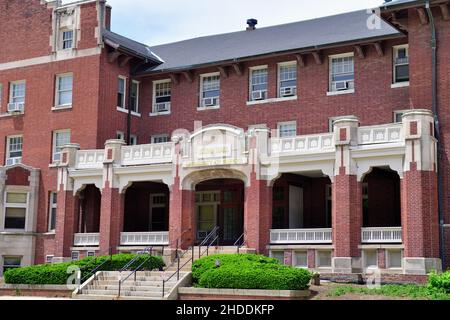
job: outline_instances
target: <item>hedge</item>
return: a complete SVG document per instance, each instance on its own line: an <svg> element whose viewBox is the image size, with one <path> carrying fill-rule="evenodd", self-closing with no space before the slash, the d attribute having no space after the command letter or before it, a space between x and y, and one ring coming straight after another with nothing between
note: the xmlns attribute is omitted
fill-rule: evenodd
<svg viewBox="0 0 450 320"><path fill-rule="evenodd" d="M304 290L308 288L312 275L308 270L294 268L289 266L281 265L278 260L258 255L215 255L209 257L203 258L194 263L193 268L193 277L198 286L205 288L240 289L282 290ZM219 266L216 266L216 260L220 260Z"/></svg>
<svg viewBox="0 0 450 320"><path fill-rule="evenodd" d="M447 271L441 274L434 273L430 274L428 283L428 287L431 289L436 289L442 291L446 293L450 293L450 270Z"/></svg>
<svg viewBox="0 0 450 320"><path fill-rule="evenodd" d="M90 257L77 261L65 263L39 265L6 270L4 274L5 283L9 284L52 285L62 285L66 284L68 277L72 274L68 274L67 271L70 266L78 266L81 271L81 277L83 278L89 275L94 269L105 261L110 259L110 256L103 256L99 257ZM118 254L112 256L112 262L108 262L101 268L102 270L115 271L122 269L129 262L137 256L130 254ZM142 270L152 270L164 268L164 263L161 257L152 256L148 262L143 266ZM132 269L138 266L148 258L148 255L139 255L137 260L128 268Z"/></svg>

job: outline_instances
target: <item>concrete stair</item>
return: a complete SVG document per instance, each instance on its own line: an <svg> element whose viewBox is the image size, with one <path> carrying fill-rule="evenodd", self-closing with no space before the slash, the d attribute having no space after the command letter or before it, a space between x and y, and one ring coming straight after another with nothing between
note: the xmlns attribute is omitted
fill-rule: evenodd
<svg viewBox="0 0 450 320"><path fill-rule="evenodd" d="M97 278L83 288L80 292L73 297L77 299L100 300L160 300L164 299L162 292L163 279L172 274L165 272L137 272L135 282L134 275L130 276L126 281L122 283L120 297L118 296L119 284L119 277L124 278L130 274L130 271L120 273L116 272L104 271L99 274ZM176 276L165 284L165 297L178 283ZM180 272L180 279L187 274L184 272Z"/></svg>

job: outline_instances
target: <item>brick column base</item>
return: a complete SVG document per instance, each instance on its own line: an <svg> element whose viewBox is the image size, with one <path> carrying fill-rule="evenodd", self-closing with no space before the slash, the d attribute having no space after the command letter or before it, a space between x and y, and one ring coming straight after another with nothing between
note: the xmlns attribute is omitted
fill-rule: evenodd
<svg viewBox="0 0 450 320"><path fill-rule="evenodd" d="M53 262L63 262L71 260L71 247L73 246L74 236L76 232L78 224L78 215L79 201L78 196L74 196L72 191L64 191L62 185L57 196L57 213L55 237L55 257L53 258Z"/></svg>
<svg viewBox="0 0 450 320"><path fill-rule="evenodd" d="M120 234L123 230L124 210L124 194L120 194L118 188L110 188L108 181L102 192L100 222L100 255L108 255L111 249L113 253L117 253L117 247L120 246Z"/></svg>

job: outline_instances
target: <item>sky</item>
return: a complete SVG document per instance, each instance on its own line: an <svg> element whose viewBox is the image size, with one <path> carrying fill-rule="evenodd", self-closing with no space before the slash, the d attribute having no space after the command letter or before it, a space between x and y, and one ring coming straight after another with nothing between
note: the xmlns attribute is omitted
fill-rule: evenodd
<svg viewBox="0 0 450 320"><path fill-rule="evenodd" d="M377 7L385 0L161 0L107 0L108 4L112 6L112 31L128 37L151 46L183 40L196 37L245 30L248 17L258 19L258 28L310 19L347 12Z"/></svg>

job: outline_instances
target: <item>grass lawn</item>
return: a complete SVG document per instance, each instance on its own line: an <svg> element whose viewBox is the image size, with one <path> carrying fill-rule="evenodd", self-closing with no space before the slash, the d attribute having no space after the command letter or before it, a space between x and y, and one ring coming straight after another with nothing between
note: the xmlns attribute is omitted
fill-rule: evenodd
<svg viewBox="0 0 450 320"><path fill-rule="evenodd" d="M353 299L371 299L375 298L382 299L384 298L389 299L426 300L450 300L450 294L434 289L430 289L425 285L384 285L377 289L370 289L366 286L358 285L348 285L326 284L317 297L320 299L324 298L327 299L336 299L340 300L346 297Z"/></svg>

